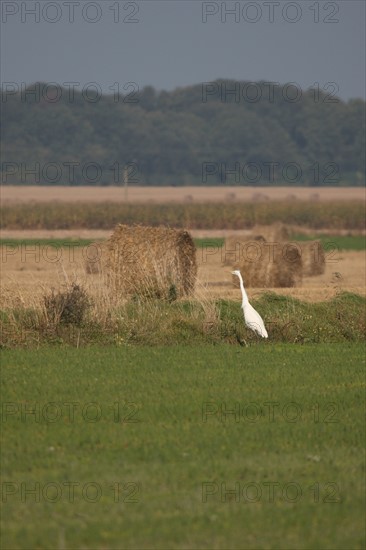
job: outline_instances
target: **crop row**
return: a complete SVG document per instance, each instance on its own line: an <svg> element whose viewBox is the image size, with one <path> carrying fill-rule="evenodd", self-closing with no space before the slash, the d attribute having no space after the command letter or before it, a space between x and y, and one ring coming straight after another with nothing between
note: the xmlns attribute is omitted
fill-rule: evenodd
<svg viewBox="0 0 366 550"><path fill-rule="evenodd" d="M286 201L256 203L218 204L214 203L200 204L150 204L92 203L43 203L4 205L2 211L1 229L74 229L78 228L99 229L111 229L118 223L130 224L137 223L155 226L166 225L171 227L197 229L243 229L250 228L257 224L269 224L279 221L316 229L341 229L360 230L364 228L365 205L360 201L308 202Z"/></svg>

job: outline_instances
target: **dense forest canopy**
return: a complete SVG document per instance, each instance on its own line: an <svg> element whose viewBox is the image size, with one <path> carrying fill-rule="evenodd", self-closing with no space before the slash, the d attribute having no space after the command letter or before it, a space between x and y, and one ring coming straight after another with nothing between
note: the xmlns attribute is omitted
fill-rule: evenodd
<svg viewBox="0 0 366 550"><path fill-rule="evenodd" d="M130 185L307 185L315 186L363 185L365 176L365 101L358 99L345 102L335 96L330 85L327 90L314 88L304 91L292 84L281 85L265 82L245 82L219 80L160 93L148 86L140 90L135 83L128 83L122 95L117 88L109 95L103 95L97 84L90 83L82 89L64 85L37 83L27 87L4 85L1 92L2 126L1 132L2 144L1 180L3 184L94 185L114 185L126 182Z"/></svg>

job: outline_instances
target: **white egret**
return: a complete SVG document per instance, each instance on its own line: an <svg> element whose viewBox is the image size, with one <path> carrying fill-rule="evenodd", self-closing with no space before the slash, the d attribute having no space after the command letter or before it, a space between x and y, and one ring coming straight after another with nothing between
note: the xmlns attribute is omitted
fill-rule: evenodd
<svg viewBox="0 0 366 550"><path fill-rule="evenodd" d="M244 315L245 323L248 327L259 335L264 338L268 338L268 334L264 324L263 320L259 314L252 306L249 302L248 297L245 290L242 276L240 270L236 270L231 273L239 277L240 285L242 296L242 307Z"/></svg>

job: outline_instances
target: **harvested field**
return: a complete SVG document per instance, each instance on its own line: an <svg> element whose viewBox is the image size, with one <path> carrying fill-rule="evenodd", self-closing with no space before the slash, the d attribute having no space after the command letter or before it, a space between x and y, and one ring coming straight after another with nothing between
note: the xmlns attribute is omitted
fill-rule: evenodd
<svg viewBox="0 0 366 550"><path fill-rule="evenodd" d="M143 203L150 202L159 204L172 202L177 203L197 202L201 203L216 202L251 201L255 202L279 200L323 201L354 200L365 201L365 189L361 187L327 187L314 189L307 187L255 187L221 186L210 187L189 186L185 187L128 187L128 202L133 203ZM116 202L125 202L125 192L124 187L112 186L108 187L86 186L71 187L67 186L16 186L6 185L1 188L2 204L38 202L103 202L107 201Z"/></svg>
<svg viewBox="0 0 366 550"><path fill-rule="evenodd" d="M324 301L333 298L339 291L347 291L366 295L365 281L366 277L366 269L365 252L342 252L326 256L325 271L322 275L308 277L304 275L301 287L289 288L277 288L269 289L280 295L289 296L302 300L312 302ZM240 289L233 288L231 272L232 268L222 265L222 251L210 255L203 248L198 254L198 262L199 266L198 275L199 280L204 281L211 296L219 298L240 300ZM249 299L257 298L263 292L263 288L248 288Z"/></svg>
<svg viewBox="0 0 366 550"><path fill-rule="evenodd" d="M86 275L85 270L85 262L91 249L87 247L69 247L60 249L57 255L52 247L39 247L19 247L16 253L10 254L6 247L1 247L2 260L1 306L10 305L31 305L39 301L46 291L53 287L58 288L65 280L65 275L71 280L75 279L91 288L92 292L99 292L104 283L97 275ZM302 287L273 289L278 294L291 296L311 302L316 302L330 299L340 291L348 291L365 295L366 268L364 251L346 251L333 253L327 252L325 258L325 273L310 277L303 277ZM232 286L231 268L222 264L222 250L209 247L203 247L197 251L198 274L195 295L200 296L204 293L207 298L240 300L240 292ZM249 288L248 293L250 299L264 292L262 288Z"/></svg>
<svg viewBox="0 0 366 550"><path fill-rule="evenodd" d="M81 239L94 240L107 239L111 234L111 230L107 229L49 229L31 229L27 230L17 229L2 229L0 234L2 239L15 239L19 240L24 239L73 239L77 240ZM253 233L251 229L244 230L218 229L190 229L191 237L200 239L211 238L229 238L233 237L237 238L248 237ZM354 235L366 235L366 230L332 229L327 228L319 229L314 229L303 227L291 226L293 231L313 235L328 233L335 235L347 236Z"/></svg>

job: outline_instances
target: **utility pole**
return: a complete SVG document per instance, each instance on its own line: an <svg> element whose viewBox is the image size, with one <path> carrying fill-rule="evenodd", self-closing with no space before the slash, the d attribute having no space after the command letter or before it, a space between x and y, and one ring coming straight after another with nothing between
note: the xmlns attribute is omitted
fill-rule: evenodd
<svg viewBox="0 0 366 550"><path fill-rule="evenodd" d="M124 183L124 187L125 193L124 191L125 198L125 202L128 202L128 169L126 164L124 167L123 176Z"/></svg>

